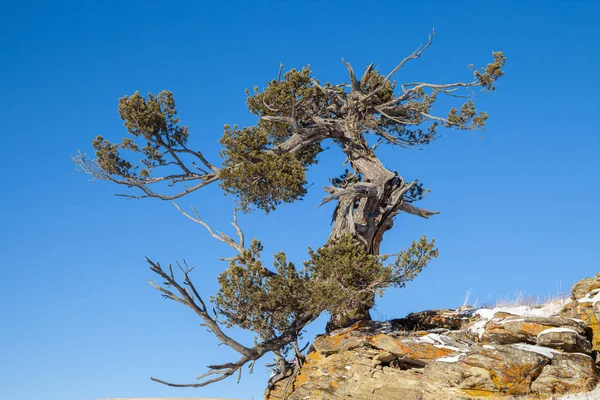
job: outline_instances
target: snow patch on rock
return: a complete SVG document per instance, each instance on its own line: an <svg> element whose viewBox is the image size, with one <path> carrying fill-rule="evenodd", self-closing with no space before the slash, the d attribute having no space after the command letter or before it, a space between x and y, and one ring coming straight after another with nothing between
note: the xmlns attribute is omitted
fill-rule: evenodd
<svg viewBox="0 0 600 400"><path fill-rule="evenodd" d="M509 322L520 322L524 320L520 319L512 319L504 320L493 318L496 313L502 312L518 316L550 317L556 314L569 302L569 298L557 298L540 305L503 306L492 308L483 308L476 310L474 314L481 319L466 329L471 333L481 338L485 330L485 326L488 322L493 320L498 323L501 324ZM598 300L600 302L600 296Z"/></svg>
<svg viewBox="0 0 600 400"><path fill-rule="evenodd" d="M453 356L448 356L440 358L439 357L436 361L449 363L453 363L458 362L459 358L464 355L466 354L464 353L460 353L460 354Z"/></svg>
<svg viewBox="0 0 600 400"><path fill-rule="evenodd" d="M455 346L452 346L446 337L435 333L430 333L421 337L415 338L414 341L418 343L425 343L432 344L434 347L439 348L448 349L454 351L461 351L461 349Z"/></svg>
<svg viewBox="0 0 600 400"><path fill-rule="evenodd" d="M478 321L469 327L467 329L468 332L477 336L481 339L482 336L485 331L485 326L489 320L485 320L481 319L483 320Z"/></svg>
<svg viewBox="0 0 600 400"><path fill-rule="evenodd" d="M577 334L577 333L575 330L568 328L554 327L556 328L550 328L543 331L538 334L537 337L538 337L544 334L558 332L571 332Z"/></svg>
<svg viewBox="0 0 600 400"><path fill-rule="evenodd" d="M497 323L500 325L503 325L510 322L523 322L526 320L522 318L518 318L512 319L508 318L503 320Z"/></svg>
<svg viewBox="0 0 600 400"><path fill-rule="evenodd" d="M562 352L546 347L540 346L521 343L517 343L512 346L518 349L537 353L553 360L554 354L559 354Z"/></svg>
<svg viewBox="0 0 600 400"><path fill-rule="evenodd" d="M595 303L600 302L600 289L595 289L590 292L585 296L584 297L577 300L580 303Z"/></svg>
<svg viewBox="0 0 600 400"><path fill-rule="evenodd" d="M508 306L491 308L483 308L476 311L476 314L480 316L480 318L489 320L493 319L494 313L503 312L520 316L526 316L547 317L552 316L559 312L569 301L569 299L556 299L540 305L532 306L528 305L514 306ZM600 296L597 300L600 301Z"/></svg>

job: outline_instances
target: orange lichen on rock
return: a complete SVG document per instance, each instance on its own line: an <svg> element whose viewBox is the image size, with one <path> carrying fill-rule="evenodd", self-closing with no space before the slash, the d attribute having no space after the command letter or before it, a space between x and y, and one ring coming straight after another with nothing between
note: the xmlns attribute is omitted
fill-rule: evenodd
<svg viewBox="0 0 600 400"><path fill-rule="evenodd" d="M536 323L523 323L520 325L519 332L523 333L528 335L537 337L538 334L545 330L550 328L550 327Z"/></svg>
<svg viewBox="0 0 600 400"><path fill-rule="evenodd" d="M408 358L414 360L424 361L428 362L451 354L453 351L447 348L436 347L435 345L429 343L412 341L399 339L383 334L378 334L368 339L369 344L379 349L385 350L402 358Z"/></svg>
<svg viewBox="0 0 600 400"><path fill-rule="evenodd" d="M448 310L436 310L412 314L408 317L385 322L367 321L320 336L315 340L300 371L291 372L288 378L277 383L267 394L266 400L328 400L352 398L363 400L400 400L416 398L425 400L510 399L518 398L541 399L557 394L578 393L592 390L600 381L600 374L590 347L592 342L596 351L600 351L600 304L593 293L586 293L585 299L571 302L557 315L524 315L508 312L496 312L490 317L476 321L483 314L463 311L452 313ZM463 326L464 321L470 321L478 326ZM587 286L579 284L580 291L585 291Z"/></svg>
<svg viewBox="0 0 600 400"><path fill-rule="evenodd" d="M360 333L367 323L363 321L361 321L348 328L318 337L313 344L313 347L320 353L325 355L330 354L344 350L350 350L353 348L360 347L364 342L364 334Z"/></svg>

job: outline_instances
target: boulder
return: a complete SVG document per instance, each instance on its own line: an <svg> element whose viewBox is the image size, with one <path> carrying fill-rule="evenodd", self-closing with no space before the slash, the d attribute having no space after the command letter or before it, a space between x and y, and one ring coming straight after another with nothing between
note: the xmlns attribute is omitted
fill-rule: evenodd
<svg viewBox="0 0 600 400"><path fill-rule="evenodd" d="M536 341L537 345L558 349L568 352L591 353L591 343L583 336L581 334L570 328L550 328L539 333Z"/></svg>
<svg viewBox="0 0 600 400"><path fill-rule="evenodd" d="M572 330L580 335L585 336L585 324L580 321L576 321L570 318L558 317L517 316L509 316L501 320L494 319L486 324L481 339L485 343L507 344L524 342L533 344L537 343L537 338L539 334L545 330L553 328L567 328Z"/></svg>
<svg viewBox="0 0 600 400"><path fill-rule="evenodd" d="M560 316L582 321L586 326L586 336L591 343L593 351L600 352L600 289L593 289L581 297L565 305L559 313ZM578 296L581 292L575 291ZM579 285L581 281L575 284L575 286Z"/></svg>
<svg viewBox="0 0 600 400"><path fill-rule="evenodd" d="M411 330L429 330L438 328L452 330L462 329L466 325L474 322L476 318L475 313L475 309L471 307L462 307L458 309L426 310L428 311L411 313L404 318L395 321Z"/></svg>
<svg viewBox="0 0 600 400"><path fill-rule="evenodd" d="M433 360L450 354L459 349L453 341L438 334L428 334L417 333L408 337L395 337L384 334L378 334L369 338L368 342L371 346L395 355L401 365L423 367Z"/></svg>
<svg viewBox="0 0 600 400"><path fill-rule="evenodd" d="M531 388L534 393L547 395L583 392L592 390L598 384L598 372L596 366L591 357L583 354L556 354L549 365L544 366L542 371L538 378L532 383Z"/></svg>
<svg viewBox="0 0 600 400"><path fill-rule="evenodd" d="M317 399L334 399L381 400L388 399L392 400L415 399L423 398L425 391L433 393L438 391L435 383L426 381L420 368L404 369L390 366L398 356L388 352L372 348L364 341L361 347L355 347L350 350L345 349L338 352L330 352L326 357L315 350L309 353L299 374L291 382L283 381L278 384L280 388L284 386L288 387L286 400ZM441 393L439 399L467 399L449 388L448 394ZM278 400L282 398L284 391L280 389L276 392L272 390L267 399ZM320 347L314 345L314 350Z"/></svg>
<svg viewBox="0 0 600 400"><path fill-rule="evenodd" d="M571 290L571 296L570 296L572 300L577 300L582 298L592 291L596 289L600 289L600 272L593 278L585 278L581 280L574 284Z"/></svg>
<svg viewBox="0 0 600 400"><path fill-rule="evenodd" d="M509 345L486 346L472 345L467 354L452 360L440 359L428 365L424 372L427 377L435 381L445 383L453 387L461 389L467 394L476 395L489 395L501 393L512 395L524 395L529 393L531 383L541 374L543 367L551 362L551 354L544 350L540 350L533 346L522 348Z"/></svg>
<svg viewBox="0 0 600 400"><path fill-rule="evenodd" d="M352 349L363 346L369 334L374 332L373 327L373 323L370 321L361 321L345 329L335 331L329 334L321 335L313 342L312 347L320 354L326 356L335 353Z"/></svg>

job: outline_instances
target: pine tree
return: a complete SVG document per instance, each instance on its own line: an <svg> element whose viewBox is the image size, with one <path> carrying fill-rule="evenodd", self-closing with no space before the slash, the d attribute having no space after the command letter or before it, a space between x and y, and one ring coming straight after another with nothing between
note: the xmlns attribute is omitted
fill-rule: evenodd
<svg viewBox="0 0 600 400"><path fill-rule="evenodd" d="M254 362L267 353L274 354L276 374L270 380L271 385L302 364L303 357L297 341L304 327L325 311L330 315L328 330L344 327L360 320L370 319L369 311L386 288L403 286L417 275L438 253L433 240L423 237L393 256L379 254L384 234L393 227L395 217L401 213L427 218L439 213L414 206L427 192L419 181L408 181L386 167L376 155L376 147L368 144L368 136L376 138L378 145L420 148L434 142L441 127L468 130L482 129L489 115L478 110L468 95L477 87L486 92L495 90L496 81L502 76L505 59L501 52L493 52L493 62L478 70L471 67L473 80L444 84L415 82L398 85L392 78L405 64L420 57L432 44L433 32L427 42L405 58L387 75L380 74L371 63L359 78L346 60L349 83L322 83L313 77L310 67L281 73L264 88L247 91L247 107L257 118L256 125L244 127L226 125L221 139L220 168L210 162L201 151L188 147L189 129L178 119L173 93L166 91L144 97L137 92L119 99L119 114L129 135L119 143L111 143L100 135L92 141L96 156L90 159L80 152L74 159L83 171L98 179L110 181L138 192L126 197L174 200L214 183L236 198L238 210L246 213L258 210L273 212L280 205L301 199L307 192L306 172L326 149L322 144L329 142L331 148L344 154L351 169L332 179L322 203L338 202L332 217L332 230L328 241L316 250L309 249L308 259L302 268L296 268L282 252L275 255L272 269L263 264L261 241L255 239L248 245L234 215L237 239L211 229L194 209L192 215L180 209L185 216L207 228L212 236L230 245L237 253L219 277L220 290L211 300L215 307L209 307L196 289L190 277L191 267L178 264L183 279L179 280L172 269L148 259L150 267L166 284L153 286L165 296L191 308L220 341L240 354L239 360L208 367L209 371L196 383L179 385L152 378L171 386L201 387L240 372L244 365L253 366ZM227 335L221 326L250 329L256 333L256 344L249 348ZM441 96L467 99L459 108L451 108L444 117L433 113L433 106ZM143 158L136 166L130 161L136 152ZM294 363L286 360L287 353L293 353Z"/></svg>

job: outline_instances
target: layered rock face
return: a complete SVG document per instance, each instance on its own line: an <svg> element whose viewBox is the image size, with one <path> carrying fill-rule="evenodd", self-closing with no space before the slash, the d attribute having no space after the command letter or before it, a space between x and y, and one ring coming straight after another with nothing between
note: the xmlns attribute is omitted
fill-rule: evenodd
<svg viewBox="0 0 600 400"><path fill-rule="evenodd" d="M580 319L584 321L591 331L590 335L592 348L596 353L600 351L600 273L593 278L586 278L576 283L571 290L571 300L559 314L565 317ZM598 358L596 361L600 361Z"/></svg>
<svg viewBox="0 0 600 400"><path fill-rule="evenodd" d="M478 309L440 310L411 314L405 318L386 322L364 321L342 330L318 337L313 343L302 368L267 392L268 400L365 399L428 400L489 398L504 399L525 397L542 399L569 393L581 393L593 390L600 380L600 373L596 364L600 341L600 273L595 278L585 279L573 287L571 301L563 307L509 307L501 309Z"/></svg>

